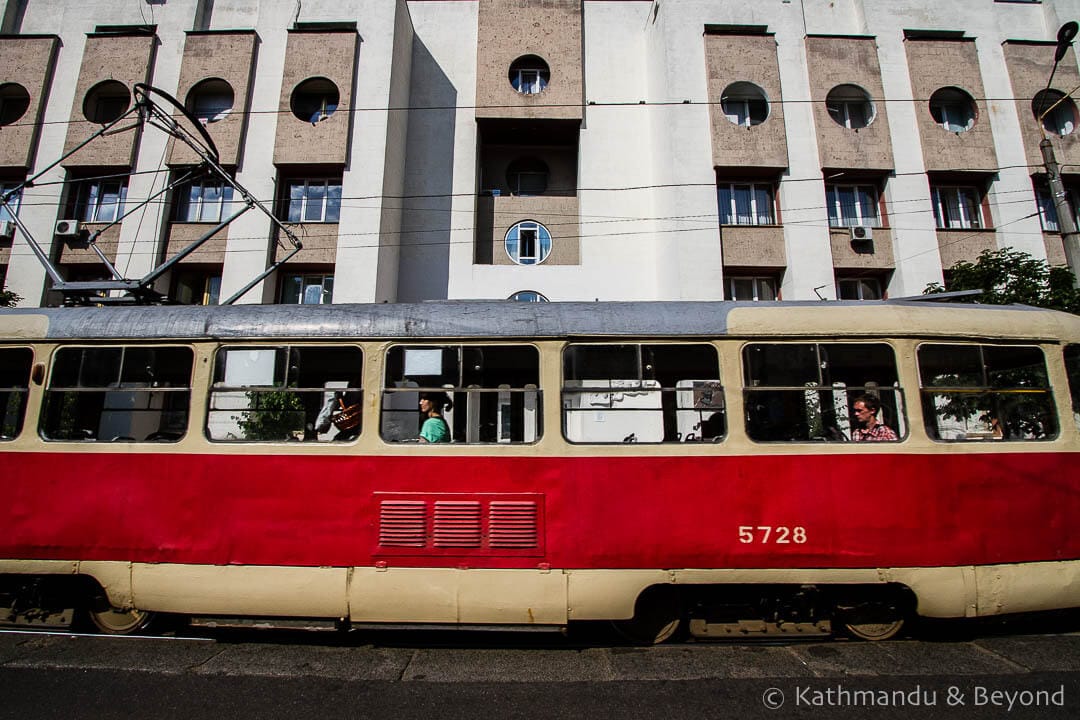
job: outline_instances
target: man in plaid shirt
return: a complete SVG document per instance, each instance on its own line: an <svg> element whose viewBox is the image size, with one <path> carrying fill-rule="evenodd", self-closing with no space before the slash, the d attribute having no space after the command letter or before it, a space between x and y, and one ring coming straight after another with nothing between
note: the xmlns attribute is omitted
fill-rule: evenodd
<svg viewBox="0 0 1080 720"><path fill-rule="evenodd" d="M853 402L853 410L856 421L864 427L853 430L853 440L857 442L862 441L898 441L898 437L892 429L878 420L877 415L880 408L880 400L872 395L861 395Z"/></svg>

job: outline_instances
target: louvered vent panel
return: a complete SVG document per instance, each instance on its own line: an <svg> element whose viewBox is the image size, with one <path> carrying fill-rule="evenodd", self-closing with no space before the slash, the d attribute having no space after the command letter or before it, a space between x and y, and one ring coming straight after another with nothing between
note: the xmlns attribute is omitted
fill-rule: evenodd
<svg viewBox="0 0 1080 720"><path fill-rule="evenodd" d="M426 543L425 533L426 529L426 503L422 501L388 500L380 503L379 545L390 547L424 547Z"/></svg>
<svg viewBox="0 0 1080 720"><path fill-rule="evenodd" d="M490 515L489 544L491 548L532 548L538 546L537 505L533 502L515 502L493 501L490 505Z"/></svg>
<svg viewBox="0 0 1080 720"><path fill-rule="evenodd" d="M434 512L434 547L449 547L476 548L480 547L482 538L481 517L481 504L475 501L436 501Z"/></svg>

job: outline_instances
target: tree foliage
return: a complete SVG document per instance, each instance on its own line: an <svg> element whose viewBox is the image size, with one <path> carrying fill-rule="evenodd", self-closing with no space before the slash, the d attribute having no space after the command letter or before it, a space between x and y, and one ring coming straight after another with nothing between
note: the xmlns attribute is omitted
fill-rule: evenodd
<svg viewBox="0 0 1080 720"><path fill-rule="evenodd" d="M250 408L243 415L235 418L244 438L248 440L286 440L298 437L302 438L304 429L304 406L299 396L293 392L283 391L251 391L247 393Z"/></svg>
<svg viewBox="0 0 1080 720"><path fill-rule="evenodd" d="M964 290L982 290L983 294L977 298L978 302L989 304L1023 304L1080 314L1080 292L1074 286L1074 274L1067 266L1050 267L1045 261L1013 248L994 250L984 250L974 263L962 261L947 269L945 286L933 282L924 290L924 294Z"/></svg>
<svg viewBox="0 0 1080 720"><path fill-rule="evenodd" d="M5 290L0 290L0 307L15 307L18 302L22 299L19 295L11 291Z"/></svg>

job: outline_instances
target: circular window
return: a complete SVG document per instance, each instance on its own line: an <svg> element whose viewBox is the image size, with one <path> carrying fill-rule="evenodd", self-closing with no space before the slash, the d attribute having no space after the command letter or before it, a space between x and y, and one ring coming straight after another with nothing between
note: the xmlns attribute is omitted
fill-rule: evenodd
<svg viewBox="0 0 1080 720"><path fill-rule="evenodd" d="M977 114L977 109L974 99L965 91L956 87L947 87L939 89L932 94L929 101L929 109L934 121L948 131L957 133L966 132L974 126Z"/></svg>
<svg viewBox="0 0 1080 720"><path fill-rule="evenodd" d="M828 94L826 100L826 105L828 112L832 119L842 126L849 129L860 129L869 126L875 118L875 109L869 94L859 86L848 84L835 86Z"/></svg>
<svg viewBox="0 0 1080 720"><path fill-rule="evenodd" d="M550 71L546 62L540 57L533 55L526 55L517 59L511 64L509 72L509 81L513 88L518 92L525 95L538 94L546 88L550 79Z"/></svg>
<svg viewBox="0 0 1080 720"><path fill-rule="evenodd" d="M524 221L516 224L508 231L505 237L505 248L508 256L514 263L524 265L531 265L543 262L551 252L551 237L549 231L542 225L534 221Z"/></svg>
<svg viewBox="0 0 1080 720"><path fill-rule="evenodd" d="M506 176L507 184L511 193L517 195L539 195L547 191L549 170L547 164L535 157L527 157L514 160L508 166Z"/></svg>
<svg viewBox="0 0 1080 720"><path fill-rule="evenodd" d="M0 85L0 126L9 125L19 120L28 110L30 103L30 96L26 89L18 83L5 83Z"/></svg>
<svg viewBox="0 0 1080 720"><path fill-rule="evenodd" d="M734 124L741 126L748 127L763 123L769 117L769 105L767 97L763 89L750 82L740 81L728 85L724 90L721 97L721 107L727 119Z"/></svg>
<svg viewBox="0 0 1080 720"><path fill-rule="evenodd" d="M330 80L326 78L311 78L300 83L293 90L290 101L290 108L295 117L314 125L321 121L329 118L337 109L340 99L339 91L336 85Z"/></svg>
<svg viewBox="0 0 1080 720"><path fill-rule="evenodd" d="M234 103L234 91L230 84L224 80L215 78L201 81L190 90L185 101L185 106L188 111L204 124L216 122L224 118L232 108Z"/></svg>
<svg viewBox="0 0 1080 720"><path fill-rule="evenodd" d="M509 300L523 302L529 302L544 303L549 302L548 298L535 291L527 290L515 293L508 298Z"/></svg>
<svg viewBox="0 0 1080 720"><path fill-rule="evenodd" d="M83 105L83 113L88 121L104 125L114 121L123 116L130 106L131 96L127 87L121 82L114 80L107 80L94 86L87 92Z"/></svg>
<svg viewBox="0 0 1080 720"><path fill-rule="evenodd" d="M1036 94L1032 101L1032 113L1037 120L1041 120L1044 130L1062 136L1070 135L1075 130L1078 118L1077 107L1073 100L1060 91L1053 89L1047 89Z"/></svg>

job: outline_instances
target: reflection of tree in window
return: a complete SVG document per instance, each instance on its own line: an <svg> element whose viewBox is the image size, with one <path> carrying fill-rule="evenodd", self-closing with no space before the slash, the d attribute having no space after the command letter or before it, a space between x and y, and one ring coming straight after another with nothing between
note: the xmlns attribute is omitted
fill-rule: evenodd
<svg viewBox="0 0 1080 720"><path fill-rule="evenodd" d="M859 394L873 394L881 401L881 420L900 435L904 435L903 394L899 387L894 351L886 344L829 343L811 344L796 343L784 344L750 344L743 351L747 431L751 439L759 441L845 441L849 439L852 425L850 408Z"/></svg>
<svg viewBox="0 0 1080 720"><path fill-rule="evenodd" d="M726 435L726 407L715 348L705 344L667 344L633 345L571 345L563 352L564 380L563 386L564 434L571 442L611 443L626 442L670 442L715 441Z"/></svg>
<svg viewBox="0 0 1080 720"><path fill-rule="evenodd" d="M1043 354L1038 347L1012 346L924 344L917 350L927 432L934 438L942 440L1047 440L1057 436L1057 420Z"/></svg>

